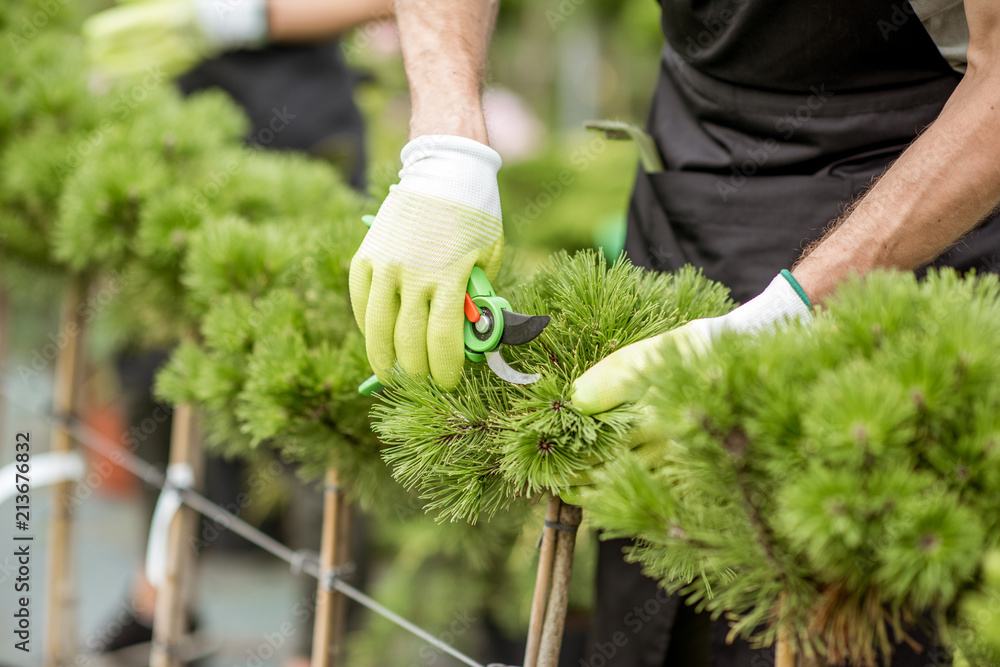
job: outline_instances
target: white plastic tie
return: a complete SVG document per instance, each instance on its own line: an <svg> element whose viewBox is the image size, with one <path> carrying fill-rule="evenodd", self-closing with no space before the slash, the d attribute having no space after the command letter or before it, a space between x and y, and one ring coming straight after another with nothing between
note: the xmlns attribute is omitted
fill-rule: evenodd
<svg viewBox="0 0 1000 667"><path fill-rule="evenodd" d="M50 452L32 455L30 461L30 467L28 475L31 490L60 482L79 480L83 479L86 473L86 465L83 457L79 452L71 451L69 452ZM17 461L0 468L0 505L17 495L16 487Z"/></svg>
<svg viewBox="0 0 1000 667"><path fill-rule="evenodd" d="M179 489L188 489L194 485L194 471L188 463L181 462L168 465L166 472L166 483L158 499L152 519L146 553L145 572L147 580L155 588L159 589L166 582L168 538L170 525L182 504L182 497Z"/></svg>

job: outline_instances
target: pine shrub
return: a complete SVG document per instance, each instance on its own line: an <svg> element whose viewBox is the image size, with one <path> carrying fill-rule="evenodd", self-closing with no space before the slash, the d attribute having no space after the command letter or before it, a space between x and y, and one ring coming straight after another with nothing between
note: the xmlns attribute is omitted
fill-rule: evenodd
<svg viewBox="0 0 1000 667"><path fill-rule="evenodd" d="M808 330L801 324L752 340L733 335L722 338L706 357L686 364L677 349L664 349L664 360L649 377L654 389L649 398L663 432L664 452L656 469L628 457L610 467L583 500L590 517L609 534L639 538L629 556L671 591L686 593L689 603L732 620L732 633L766 644L774 640L778 626L788 627L804 652L823 655L832 663L848 659L865 666L890 653L911 622L942 620L971 581L987 548L996 544L1000 490L1000 289L996 276L962 278L946 270L918 283L911 274L879 273L846 284Z"/></svg>
<svg viewBox="0 0 1000 667"><path fill-rule="evenodd" d="M24 265L60 271L105 288L95 308L105 331L115 333L118 343L143 347L180 345L161 383L165 397L201 405L212 442L231 454L251 454L265 441L314 472L336 461L348 473L385 476L367 417L370 400L357 395L356 387L369 373L363 342L350 317L347 284L349 260L364 234L361 217L373 204L350 189L329 165L303 156L251 149L242 145L249 125L241 109L219 90L184 97L156 70L112 83L92 77L70 11L64 10L17 48L1 51L6 93L0 101L0 230L3 254ZM13 31L38 8L27 2L4 7L0 22Z"/></svg>

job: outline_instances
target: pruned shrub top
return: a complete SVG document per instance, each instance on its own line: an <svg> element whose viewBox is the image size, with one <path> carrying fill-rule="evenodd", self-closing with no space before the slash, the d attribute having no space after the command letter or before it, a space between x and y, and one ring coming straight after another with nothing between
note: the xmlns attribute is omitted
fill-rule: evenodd
<svg viewBox="0 0 1000 667"><path fill-rule="evenodd" d="M441 392L429 379L408 377L399 372L373 412L376 430L386 446L383 456L398 481L420 493L429 508L444 518L474 521L509 505L515 499L547 490L557 494L575 484L593 468L619 456L628 450L628 435L639 413L628 405L594 416L582 416L569 401L571 382L598 361L622 346L669 330L697 318L722 314L732 307L725 289L689 267L674 274L650 274L621 260L610 266L596 253L584 252L572 256L562 253L524 285L503 294L518 313L551 315L552 320L541 336L527 345L501 348L506 360L518 370L543 375L538 383L515 386L500 379L483 363L467 363L461 385L452 393Z"/></svg>

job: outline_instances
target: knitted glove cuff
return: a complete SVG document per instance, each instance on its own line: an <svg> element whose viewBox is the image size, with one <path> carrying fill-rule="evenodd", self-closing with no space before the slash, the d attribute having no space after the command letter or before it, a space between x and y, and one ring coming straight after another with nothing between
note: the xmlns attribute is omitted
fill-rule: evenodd
<svg viewBox="0 0 1000 667"><path fill-rule="evenodd" d="M402 165L399 187L423 195L435 197L484 213L492 218L501 219L501 209L496 176L503 162L498 153L488 146L468 138L446 135L425 135L410 141L401 152Z"/></svg>
<svg viewBox="0 0 1000 667"><path fill-rule="evenodd" d="M727 330L751 336L774 328L783 322L797 320L812 320L811 305L806 294L788 271L782 271L761 294L740 306L727 315L709 320L712 324L712 333L717 334Z"/></svg>

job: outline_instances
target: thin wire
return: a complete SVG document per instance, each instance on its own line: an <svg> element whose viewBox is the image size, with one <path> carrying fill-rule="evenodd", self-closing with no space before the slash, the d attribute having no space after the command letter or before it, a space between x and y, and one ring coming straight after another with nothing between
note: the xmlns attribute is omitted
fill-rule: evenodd
<svg viewBox="0 0 1000 667"><path fill-rule="evenodd" d="M0 388L0 395L8 402L43 418L51 425L63 428L79 443L113 461L148 484L162 490L170 485L162 471L128 450L122 450L119 445L75 417L48 413L14 401L6 391ZM319 580L322 574L318 561L288 547L191 489L173 487L179 494L184 504L280 559ZM392 611L334 575L331 586L339 592L470 667L485 667L476 661Z"/></svg>
<svg viewBox="0 0 1000 667"><path fill-rule="evenodd" d="M440 639L431 635L411 622L393 612L355 588L338 578L333 578L332 586L343 594L408 631L432 645L471 667L483 667L483 665L468 657Z"/></svg>

